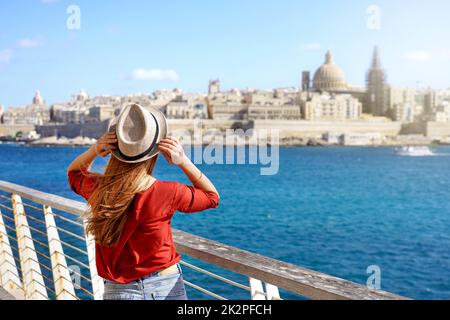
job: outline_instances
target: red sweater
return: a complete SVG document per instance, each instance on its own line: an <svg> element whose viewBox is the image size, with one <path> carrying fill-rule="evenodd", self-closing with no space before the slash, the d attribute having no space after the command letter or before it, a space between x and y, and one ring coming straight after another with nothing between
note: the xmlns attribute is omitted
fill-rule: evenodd
<svg viewBox="0 0 450 320"><path fill-rule="evenodd" d="M143 277L151 273L168 267L180 261L180 256L176 250L172 239L171 220L176 210L187 213L195 212L217 207L219 199L217 194L213 192L206 192L194 187L174 182L167 182L156 180L149 189L135 195L132 206L128 213L128 217L118 243L112 247L108 247L96 244L96 264L98 273L102 278L121 283L126 283ZM84 169L80 171L72 171L68 173L69 184L72 190L88 200L96 187L97 178L89 174L88 170Z"/></svg>

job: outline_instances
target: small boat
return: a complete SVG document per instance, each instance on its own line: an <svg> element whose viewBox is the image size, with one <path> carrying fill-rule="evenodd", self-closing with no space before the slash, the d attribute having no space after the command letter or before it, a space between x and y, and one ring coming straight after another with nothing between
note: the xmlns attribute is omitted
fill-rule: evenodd
<svg viewBox="0 0 450 320"><path fill-rule="evenodd" d="M396 150L397 154L403 156L414 156L418 157L423 156L433 156L434 154L429 147L425 146L404 146Z"/></svg>

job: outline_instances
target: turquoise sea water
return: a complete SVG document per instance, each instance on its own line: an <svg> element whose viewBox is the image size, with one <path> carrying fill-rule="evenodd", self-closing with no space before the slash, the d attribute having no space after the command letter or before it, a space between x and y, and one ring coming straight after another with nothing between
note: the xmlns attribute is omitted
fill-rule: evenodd
<svg viewBox="0 0 450 320"><path fill-rule="evenodd" d="M435 147L436 157L403 157L395 155L394 148L280 148L280 172L273 176L261 176L259 167L254 165L201 165L202 169L216 184L221 194L220 209L191 215L176 214L173 223L176 228L231 245L363 284L368 280L367 267L375 265L380 268L382 289L413 298L424 299L450 299L450 147ZM85 148L71 147L35 147L11 145L0 145L0 179L78 200L82 199L70 191L66 177L66 166ZM248 293L184 268L185 278L228 298L249 298ZM187 181L180 170L159 158L156 170L157 179ZM205 296L189 289L190 298L205 298ZM99 170L107 162L100 158L93 167ZM232 276L236 281L247 282L246 277ZM298 298L282 291L283 298ZM217 267L212 269L229 276ZM197 260L187 259L202 266Z"/></svg>

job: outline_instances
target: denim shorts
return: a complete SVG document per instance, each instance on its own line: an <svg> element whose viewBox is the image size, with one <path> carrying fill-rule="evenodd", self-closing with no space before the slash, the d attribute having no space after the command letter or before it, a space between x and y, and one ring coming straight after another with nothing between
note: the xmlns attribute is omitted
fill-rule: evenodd
<svg viewBox="0 0 450 320"><path fill-rule="evenodd" d="M106 300L187 300L187 296L183 280L183 276L181 266L177 263L177 271L173 273L165 275L160 275L159 272L155 272L143 278L123 284L104 279L105 287L103 299Z"/></svg>

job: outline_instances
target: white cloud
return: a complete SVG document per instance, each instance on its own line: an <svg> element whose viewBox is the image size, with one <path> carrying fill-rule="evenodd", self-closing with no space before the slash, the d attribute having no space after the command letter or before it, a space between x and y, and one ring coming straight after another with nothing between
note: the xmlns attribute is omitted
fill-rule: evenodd
<svg viewBox="0 0 450 320"><path fill-rule="evenodd" d="M140 68L133 70L133 71L129 77L130 78L137 80L152 81L170 81L174 82L178 81L179 77L176 71L170 69L166 70L160 69L147 69Z"/></svg>
<svg viewBox="0 0 450 320"><path fill-rule="evenodd" d="M305 50L311 51L313 50L317 50L321 49L321 44L319 43L309 43L305 44L301 47Z"/></svg>
<svg viewBox="0 0 450 320"><path fill-rule="evenodd" d="M432 56L433 56L431 52L429 51L422 50L419 50L415 51L410 51L405 53L404 56L405 59L410 61L419 62L423 62L431 60Z"/></svg>
<svg viewBox="0 0 450 320"><path fill-rule="evenodd" d="M7 64L11 61L13 55L13 51L10 49L5 49L0 51L0 67L1 67Z"/></svg>
<svg viewBox="0 0 450 320"><path fill-rule="evenodd" d="M19 47L24 48L36 48L42 45L42 44L41 40L37 39L23 38L25 39L20 39L17 43Z"/></svg>

